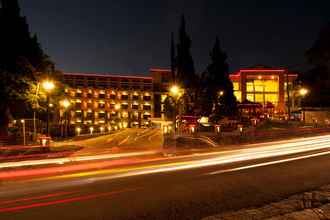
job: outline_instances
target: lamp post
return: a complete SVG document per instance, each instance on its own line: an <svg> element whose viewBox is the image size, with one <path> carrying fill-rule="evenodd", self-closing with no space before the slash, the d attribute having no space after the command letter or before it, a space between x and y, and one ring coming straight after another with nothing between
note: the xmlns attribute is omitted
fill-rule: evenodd
<svg viewBox="0 0 330 220"><path fill-rule="evenodd" d="M63 108L64 110L64 137L67 137L68 133L68 124L67 111L71 104L69 100L67 99L65 99L61 101L60 104Z"/></svg>
<svg viewBox="0 0 330 220"><path fill-rule="evenodd" d="M42 83L42 85L43 87L46 92L47 96L47 116L46 129L48 137L50 135L49 122L49 113L50 101L50 97L49 95L51 92L55 87L55 86L54 82L50 81L51 80L47 80Z"/></svg>
<svg viewBox="0 0 330 220"><path fill-rule="evenodd" d="M175 85L173 85L170 89L170 94L172 97L174 101L174 117L173 122L174 130L175 134L177 130L176 122L177 112L179 111L179 115L180 115L180 111L178 110L178 103L177 103L179 99L182 94L182 90L179 86Z"/></svg>
<svg viewBox="0 0 330 220"><path fill-rule="evenodd" d="M39 105L38 101L38 97L40 88L40 84L38 81L37 85L35 97L36 97L33 110L33 140L36 141L37 133L36 117L36 109L37 109Z"/></svg>
<svg viewBox="0 0 330 220"><path fill-rule="evenodd" d="M26 132L25 125L25 121L23 118L21 121L22 125L23 139L23 144L25 147L26 143Z"/></svg>
<svg viewBox="0 0 330 220"><path fill-rule="evenodd" d="M299 106L300 104L300 107L302 107L301 100L302 98L306 96L309 92L309 90L305 88L301 88L299 91L300 97L302 97L298 100L300 100ZM305 121L305 112L304 108L302 108L302 112L303 116L302 116L303 118L304 123Z"/></svg>

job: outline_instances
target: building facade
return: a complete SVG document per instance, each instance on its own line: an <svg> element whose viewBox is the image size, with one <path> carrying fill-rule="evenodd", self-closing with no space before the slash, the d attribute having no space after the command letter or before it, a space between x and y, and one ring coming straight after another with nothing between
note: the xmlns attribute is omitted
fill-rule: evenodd
<svg viewBox="0 0 330 220"><path fill-rule="evenodd" d="M79 133L94 132L104 132L116 129L130 127L142 127L148 125L151 117L153 117L154 106L152 77L132 76L123 76L102 74L64 73L64 82L66 86L65 91L67 98L71 100L71 105L68 110L70 127L74 127ZM64 115L64 109L61 109L61 116Z"/></svg>
<svg viewBox="0 0 330 220"><path fill-rule="evenodd" d="M248 101L258 103L265 107L270 105L274 106L274 111L280 113L286 113L288 100L294 97L294 82L297 78L298 74L289 72L287 69L281 68L273 68L262 66L256 66L251 68L242 69L237 72L230 74L230 78L233 83L234 89L234 93L238 102ZM170 69L154 69L156 68L150 70L153 80L154 88L158 89L160 95L157 99L157 103L160 103L156 115L159 116L163 116L164 110L164 100L169 89L172 75Z"/></svg>
<svg viewBox="0 0 330 220"><path fill-rule="evenodd" d="M242 69L237 72L230 75L230 78L233 83L234 89L234 93L238 101L241 102L248 101L258 103L265 107L265 106L270 105L274 106L275 111L285 113L287 105L288 98L292 97L293 92L294 82L298 76L296 73L289 73L286 69L280 68L269 68L262 66L257 66L255 67L246 69Z"/></svg>
<svg viewBox="0 0 330 220"><path fill-rule="evenodd" d="M148 126L151 120L164 120L164 102L167 96L172 80L172 75L170 69L152 68L148 76L129 76L100 74L64 73L64 82L66 86L65 92L71 103L70 109L66 110L69 116L70 125L81 133L110 131L114 129L129 127L141 127ZM234 94L239 102L249 101L259 103L263 106L269 105L271 103L276 111L280 113L285 113L288 97L292 94L293 84L298 75L294 73L289 73L286 69L257 66L249 69L243 69L229 76L232 81L234 86ZM60 115L63 117L65 110L62 109Z"/></svg>

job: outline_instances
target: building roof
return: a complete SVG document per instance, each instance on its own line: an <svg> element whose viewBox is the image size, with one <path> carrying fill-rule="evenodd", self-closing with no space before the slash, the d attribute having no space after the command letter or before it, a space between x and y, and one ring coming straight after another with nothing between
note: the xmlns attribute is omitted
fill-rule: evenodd
<svg viewBox="0 0 330 220"><path fill-rule="evenodd" d="M150 68L150 72L162 72L167 73L172 71L168 68Z"/></svg>
<svg viewBox="0 0 330 220"><path fill-rule="evenodd" d="M85 77L83 76L90 77L99 77L114 78L118 78L135 79L143 79L152 80L152 78L151 76L133 75L123 75L117 74L103 73L99 74L101 73L64 73L64 76L78 76Z"/></svg>

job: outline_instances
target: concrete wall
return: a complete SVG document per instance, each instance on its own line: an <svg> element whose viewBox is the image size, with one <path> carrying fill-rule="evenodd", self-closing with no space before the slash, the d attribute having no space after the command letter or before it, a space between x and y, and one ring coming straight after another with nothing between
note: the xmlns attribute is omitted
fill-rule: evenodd
<svg viewBox="0 0 330 220"><path fill-rule="evenodd" d="M317 122L317 124L324 125L329 125L330 119L330 109L307 109L303 111L303 113L305 118L305 122L308 123L313 123Z"/></svg>

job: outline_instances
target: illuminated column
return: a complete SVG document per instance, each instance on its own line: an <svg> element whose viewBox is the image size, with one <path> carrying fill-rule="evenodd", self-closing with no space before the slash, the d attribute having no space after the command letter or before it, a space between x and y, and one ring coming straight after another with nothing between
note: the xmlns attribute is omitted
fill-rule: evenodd
<svg viewBox="0 0 330 220"><path fill-rule="evenodd" d="M247 74L242 72L240 74L241 91L241 97L242 101L241 99L242 102L246 100L247 98L246 83Z"/></svg>
<svg viewBox="0 0 330 220"><path fill-rule="evenodd" d="M285 73L283 72L279 74L279 99L278 110L281 112L285 112Z"/></svg>

